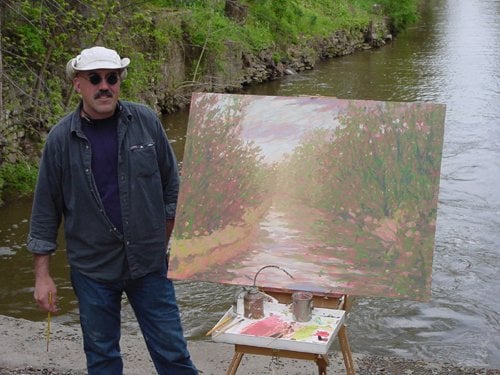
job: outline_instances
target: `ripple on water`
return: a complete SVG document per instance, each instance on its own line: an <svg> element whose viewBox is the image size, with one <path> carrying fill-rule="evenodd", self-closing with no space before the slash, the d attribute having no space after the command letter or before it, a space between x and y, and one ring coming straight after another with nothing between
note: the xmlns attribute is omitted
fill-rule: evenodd
<svg viewBox="0 0 500 375"><path fill-rule="evenodd" d="M11 256L16 254L16 251L13 249L9 247L4 246L0 246L0 256Z"/></svg>

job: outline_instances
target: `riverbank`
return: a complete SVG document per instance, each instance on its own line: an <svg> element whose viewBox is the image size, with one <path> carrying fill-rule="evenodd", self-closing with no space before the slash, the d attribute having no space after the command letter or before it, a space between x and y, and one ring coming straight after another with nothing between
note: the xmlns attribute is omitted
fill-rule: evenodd
<svg viewBox="0 0 500 375"><path fill-rule="evenodd" d="M418 13L417 0L408 0L401 4L391 0L391 6L374 6L370 0L357 1L355 5L345 0L326 2L294 1L269 1L257 2L238 0L195 1L135 3L116 1L103 8L97 1L85 5L85 17L79 17L83 7L78 3L68 4L64 10L57 7L42 7L36 18L48 20L58 19L58 27L49 27L50 22L25 23L33 18L31 6L22 6L26 1L13 2L2 15L4 33L0 50L0 66L4 67L0 72L0 131L0 204L21 194L28 194L33 190L41 147L52 126L63 116L76 107L80 99L65 78L66 60L97 41L131 59L129 73L121 88L121 97L149 105L161 114L173 113L189 105L193 92L237 92L250 85L313 69L317 62L334 57L348 55L360 50L380 47L393 39L393 34L415 21ZM16 82L2 77L19 77ZM107 32L93 25L105 25ZM44 41L59 41L48 46ZM70 40L65 35L78 36ZM116 35L126 36L117 41Z"/></svg>
<svg viewBox="0 0 500 375"><path fill-rule="evenodd" d="M52 323L49 350L47 351L45 322L34 322L0 315L0 375L14 374L79 375L85 374L85 360L83 352L80 332L78 328ZM500 369L470 368L442 363L431 363L415 360L369 356L354 353L355 368L358 375L392 374L438 375L442 374L455 375L500 375ZM271 357L253 356L246 355L243 359L238 370L237 375L264 374L279 374L294 375L315 374L318 370L312 361L281 359L271 363ZM209 341L190 341L189 347L193 360L203 375L215 375L224 374L232 358L233 346ZM121 344L124 361L124 373L131 375L154 374L155 372L146 349L142 336L123 335ZM334 352L329 355L330 363L328 370L330 374L342 374L346 372L340 352Z"/></svg>

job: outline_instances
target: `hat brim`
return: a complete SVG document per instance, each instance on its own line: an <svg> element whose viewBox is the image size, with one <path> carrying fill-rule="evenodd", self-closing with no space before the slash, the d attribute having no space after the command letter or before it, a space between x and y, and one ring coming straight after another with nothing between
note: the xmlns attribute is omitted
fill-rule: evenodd
<svg viewBox="0 0 500 375"><path fill-rule="evenodd" d="M128 58L123 58L121 59L121 63L120 65L112 63L113 62L107 61L95 61L80 69L73 66L74 71L87 71L103 69L123 69L127 67L130 63L130 59Z"/></svg>

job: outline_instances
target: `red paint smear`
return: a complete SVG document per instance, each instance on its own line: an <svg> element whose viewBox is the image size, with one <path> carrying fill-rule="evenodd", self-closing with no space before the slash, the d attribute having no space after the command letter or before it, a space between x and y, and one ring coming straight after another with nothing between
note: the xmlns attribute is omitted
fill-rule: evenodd
<svg viewBox="0 0 500 375"><path fill-rule="evenodd" d="M317 332L316 330L315 336L318 336L324 338L328 338L330 334L326 331L322 331L318 330Z"/></svg>
<svg viewBox="0 0 500 375"><path fill-rule="evenodd" d="M239 333L248 335L268 337L278 335L282 333L288 329L288 324L281 320L279 316L274 315L257 322L253 323L245 328Z"/></svg>

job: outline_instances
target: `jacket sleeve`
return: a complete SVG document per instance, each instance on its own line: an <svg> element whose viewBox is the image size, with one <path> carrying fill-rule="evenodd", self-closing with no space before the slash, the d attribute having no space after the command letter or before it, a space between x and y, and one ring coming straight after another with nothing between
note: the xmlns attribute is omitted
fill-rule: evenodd
<svg viewBox="0 0 500 375"><path fill-rule="evenodd" d="M53 137L49 134L42 156L40 163L38 177L34 195L30 224L30 228L27 241L28 250L37 254L48 254L56 250L57 246L57 236L62 216L62 209L63 205L61 179L61 166L59 160L60 155L54 142Z"/></svg>

